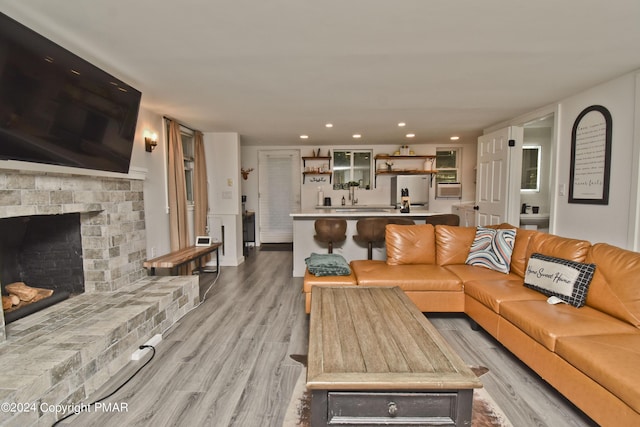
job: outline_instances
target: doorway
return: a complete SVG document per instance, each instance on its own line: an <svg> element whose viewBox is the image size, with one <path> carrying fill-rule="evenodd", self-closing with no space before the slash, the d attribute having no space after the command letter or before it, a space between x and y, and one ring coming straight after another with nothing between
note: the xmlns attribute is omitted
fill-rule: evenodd
<svg viewBox="0 0 640 427"><path fill-rule="evenodd" d="M528 122L523 125L523 158L520 190L519 194L520 198L521 214L531 214L535 212L542 217L550 218L551 208L551 171L554 129L554 119L555 115L552 113ZM536 221L536 228L542 231L549 232L548 220L543 223ZM521 220L521 226L530 227Z"/></svg>
<svg viewBox="0 0 640 427"><path fill-rule="evenodd" d="M301 175L299 150L261 150L258 154L258 169L259 219L259 234L261 243L293 243L293 221L290 214L300 210L300 187Z"/></svg>
<svg viewBox="0 0 640 427"><path fill-rule="evenodd" d="M506 222L512 224L519 224L518 203L520 199L518 193L520 185L516 177L519 177L521 166L521 151L514 141L522 141L522 127L512 126L497 130L479 137L477 147L477 168L475 217L477 226L495 225Z"/></svg>

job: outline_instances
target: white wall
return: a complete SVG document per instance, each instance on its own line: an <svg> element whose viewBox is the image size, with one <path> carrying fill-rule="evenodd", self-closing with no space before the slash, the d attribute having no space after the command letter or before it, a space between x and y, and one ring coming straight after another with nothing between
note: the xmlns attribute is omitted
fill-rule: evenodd
<svg viewBox="0 0 640 427"><path fill-rule="evenodd" d="M300 146L241 146L241 166L246 169L254 167L254 171L249 174L248 179L241 182L242 188L240 193L247 196L246 209L256 212L256 224L259 224L258 179L258 150L299 149L302 156L311 156L314 149L321 148L322 155L329 150L333 153L334 149L372 149L374 155L384 153L391 154L398 149L398 145L390 145L328 146L324 145L320 147ZM410 148L418 155L435 155L437 148L449 147L461 149L461 167L463 190L462 200L454 199L435 200L435 185L430 190L429 210L433 211L451 213L451 205L458 204L462 201L475 201L475 169L477 153L476 143L466 144L455 144L447 143L411 144ZM302 184L302 174L300 178L302 191L301 200L301 210L313 208L317 202L318 187L322 188L325 197L331 197L333 206L339 205L343 195L347 198L348 190L333 190L333 185L328 183L321 185L311 182L307 176L306 184ZM359 204L390 204L390 176L379 176L376 187L369 190L356 189L356 196ZM397 160L393 162L395 168L403 167L404 162L413 162L413 160ZM259 241L259 234L256 228L256 237ZM423 161L418 161L421 167Z"/></svg>
<svg viewBox="0 0 640 427"><path fill-rule="evenodd" d="M242 218L240 214L240 157L239 152L240 140L237 133L204 133L204 139L209 191L209 217L210 235L219 241L223 239L222 228L224 226L224 250L219 250L220 265L238 265L243 262L242 247ZM167 136L163 117L141 107L136 134L136 168L146 168L146 179L144 184L145 214L147 237L147 259L170 252L169 215L167 185ZM145 151L143 134L144 130L155 131L159 135L157 148L151 153ZM188 214L190 240L194 242L193 229L193 208L189 207Z"/></svg>
<svg viewBox="0 0 640 427"><path fill-rule="evenodd" d="M632 159L631 180L631 192L629 214L629 231L628 248L632 249L636 251L640 251L640 72L635 74L635 108L634 129L633 133L634 137L633 148L631 155Z"/></svg>
<svg viewBox="0 0 640 427"><path fill-rule="evenodd" d="M640 71L635 71L606 82L538 110L485 129L485 134L498 128L513 125L522 125L534 119L555 113L556 131L552 143L550 198L551 205L550 231L557 235L588 240L593 243L604 242L632 250L640 250L640 158ZM612 153L610 182L609 205L569 204L568 197L571 149L571 132L577 116L586 108L593 105L601 105L607 108L612 116Z"/></svg>
<svg viewBox="0 0 640 427"><path fill-rule="evenodd" d="M146 178L144 184L144 198L147 239L147 258L152 258L170 252L169 222L167 192L167 150L165 126L162 116L141 107L139 114L136 136L136 153L131 162L146 168ZM145 130L158 133L158 144L154 151L150 153L145 151L143 134Z"/></svg>
<svg viewBox="0 0 640 427"><path fill-rule="evenodd" d="M240 265L244 260L243 251L241 203L240 150L240 136L236 133L218 133L210 132L204 134L204 139L209 191L209 203L210 213L209 217L210 235L219 240L224 239L224 250L220 251L220 265Z"/></svg>
<svg viewBox="0 0 640 427"><path fill-rule="evenodd" d="M559 104L558 137L556 171L557 186L554 191L556 205L555 232L559 235L584 239L594 242L606 242L617 246L631 248L637 237L633 221L629 218L637 209L631 202L637 199L637 187L631 184L638 181L637 171L639 135L635 134L636 130L637 91L636 80L636 73L631 73L563 100ZM601 105L607 108L612 116L612 148L609 205L569 204L568 198L572 127L577 117L583 110L592 105ZM560 194L559 187L564 186L565 190L564 194Z"/></svg>

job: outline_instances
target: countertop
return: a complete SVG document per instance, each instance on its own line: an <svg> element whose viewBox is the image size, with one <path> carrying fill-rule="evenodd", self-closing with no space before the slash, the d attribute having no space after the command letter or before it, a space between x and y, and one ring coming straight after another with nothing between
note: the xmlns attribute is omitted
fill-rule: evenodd
<svg viewBox="0 0 640 427"><path fill-rule="evenodd" d="M395 209L387 205L381 205L377 206L373 205L365 206L337 206L332 208L324 207L289 213L291 217L296 218L335 217L347 217L351 218L360 217L381 217L394 216L417 217L422 217L443 214L440 212L430 211L420 207L411 207L410 213L401 213L399 209Z"/></svg>

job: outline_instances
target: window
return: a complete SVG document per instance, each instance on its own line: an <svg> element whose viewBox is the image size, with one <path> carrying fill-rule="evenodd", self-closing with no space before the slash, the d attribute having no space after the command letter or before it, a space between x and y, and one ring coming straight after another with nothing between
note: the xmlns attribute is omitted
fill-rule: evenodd
<svg viewBox="0 0 640 427"><path fill-rule="evenodd" d="M443 182L460 182L459 176L460 162L460 149L456 148L455 149L445 148L447 149L437 148L436 155L435 167L437 171L436 178L436 183Z"/></svg>
<svg viewBox="0 0 640 427"><path fill-rule="evenodd" d="M185 178L187 199L187 203L194 204L193 191L194 160L195 147L194 149L194 135L192 131L188 130L181 130L181 135L183 150Z"/></svg>
<svg viewBox="0 0 640 427"><path fill-rule="evenodd" d="M540 191L540 176L539 172L541 151L541 147L532 145L531 146L523 145L522 165L521 186L521 190L536 192Z"/></svg>
<svg viewBox="0 0 640 427"><path fill-rule="evenodd" d="M180 132L182 144L183 154L184 170L186 187L187 203L192 204L194 203L193 192L194 161L195 146L194 143L194 131L183 126L180 126ZM167 124L167 135L169 131L169 128Z"/></svg>
<svg viewBox="0 0 640 427"><path fill-rule="evenodd" d="M333 155L333 189L348 189L349 182L357 182L360 189L370 189L371 179L371 174L372 150L334 150Z"/></svg>

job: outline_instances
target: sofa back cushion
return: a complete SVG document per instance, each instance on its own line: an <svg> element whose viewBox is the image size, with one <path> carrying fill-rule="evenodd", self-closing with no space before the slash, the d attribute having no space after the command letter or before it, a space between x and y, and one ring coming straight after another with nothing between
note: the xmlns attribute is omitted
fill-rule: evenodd
<svg viewBox="0 0 640 427"><path fill-rule="evenodd" d="M519 228L517 228L516 235L511 260L511 272L521 277L524 277L528 260L528 254L527 250L531 239L534 235L542 233L536 230L530 230Z"/></svg>
<svg viewBox="0 0 640 427"><path fill-rule="evenodd" d="M640 328L640 253L625 250L608 244L598 243L591 247L587 256L587 262L596 264L596 270L587 295L587 305L625 321Z"/></svg>
<svg viewBox="0 0 640 427"><path fill-rule="evenodd" d="M583 263L591 246L590 242L584 240L572 239L544 233L536 233L531 238L527 250L527 261L533 253L538 253L549 256L568 260Z"/></svg>
<svg viewBox="0 0 640 427"><path fill-rule="evenodd" d="M437 252L436 263L442 266L456 264L465 264L472 244L476 235L476 227L464 227L441 225L436 225L435 230L435 236Z"/></svg>
<svg viewBox="0 0 640 427"><path fill-rule="evenodd" d="M386 229L385 237L387 258L386 263L390 265L415 264L435 264L436 258L436 250L434 226L430 224L407 225L387 224Z"/></svg>

